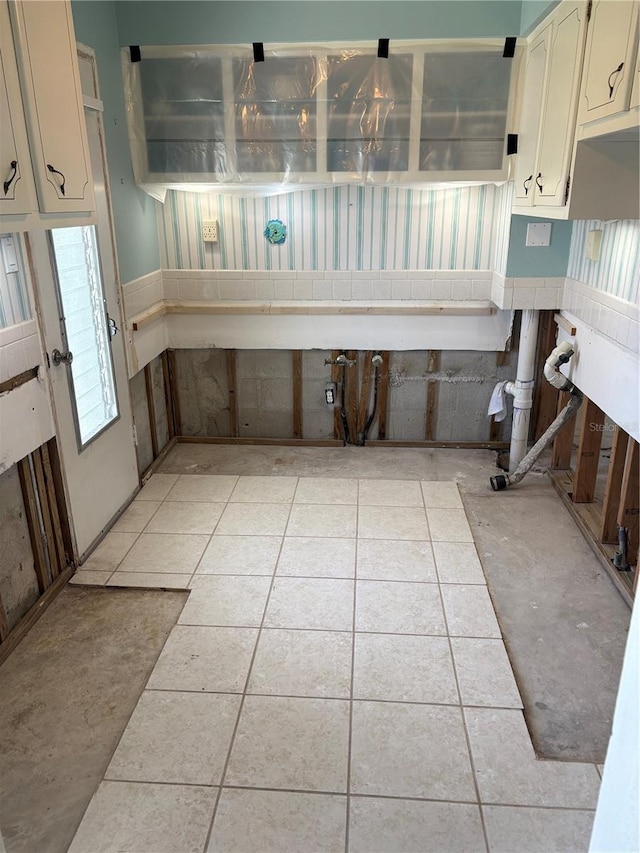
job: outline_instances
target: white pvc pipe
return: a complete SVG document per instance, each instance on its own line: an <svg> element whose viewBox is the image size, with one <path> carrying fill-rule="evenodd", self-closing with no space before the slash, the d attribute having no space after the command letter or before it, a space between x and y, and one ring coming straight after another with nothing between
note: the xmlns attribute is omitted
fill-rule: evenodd
<svg viewBox="0 0 640 853"><path fill-rule="evenodd" d="M509 466L510 473L514 471L526 454L533 396L535 362L536 354L539 319L539 311L532 309L522 310L520 338L514 394L514 403Z"/></svg>

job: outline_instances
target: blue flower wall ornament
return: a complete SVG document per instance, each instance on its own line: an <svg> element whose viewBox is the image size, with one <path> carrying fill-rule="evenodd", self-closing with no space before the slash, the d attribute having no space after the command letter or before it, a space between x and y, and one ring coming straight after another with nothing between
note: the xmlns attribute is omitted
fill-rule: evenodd
<svg viewBox="0 0 640 853"><path fill-rule="evenodd" d="M268 220L264 233L264 235L271 244L278 245L284 243L287 235L287 228L281 220L277 219Z"/></svg>

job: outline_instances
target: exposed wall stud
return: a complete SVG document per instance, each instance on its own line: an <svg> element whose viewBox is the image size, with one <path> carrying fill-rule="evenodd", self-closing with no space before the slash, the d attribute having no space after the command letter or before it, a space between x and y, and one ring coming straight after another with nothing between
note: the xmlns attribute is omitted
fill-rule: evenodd
<svg viewBox="0 0 640 853"><path fill-rule="evenodd" d="M430 380L427 375L426 409L425 424L425 441L434 441L436 436L437 412L439 389L439 383L434 380ZM437 350L429 350L428 359L428 375L436 372L440 369L441 357L441 352Z"/></svg>
<svg viewBox="0 0 640 853"><path fill-rule="evenodd" d="M552 462L551 467L555 470L568 470L571 466L571 459L575 426L575 413L557 434L554 440L553 445ZM557 410L559 414L571 398L567 392L561 392L558 397Z"/></svg>
<svg viewBox="0 0 640 853"><path fill-rule="evenodd" d="M363 433L369 413L369 407L371 398L372 376L372 363L373 351L367 351L364 356L363 370L357 421L357 436L352 437L352 441L357 439Z"/></svg>
<svg viewBox="0 0 640 853"><path fill-rule="evenodd" d="M382 363L379 375L379 383L378 392L379 396L378 403L378 417L377 415L378 427L377 438L380 442L386 440L386 429L388 414L389 384L389 375L390 351L382 351Z"/></svg>
<svg viewBox="0 0 640 853"><path fill-rule="evenodd" d="M574 503L589 503L594 501L595 489L604 422L604 413L594 402L585 398L582 411L580 439L574 480L573 499Z"/></svg>
<svg viewBox="0 0 640 853"><path fill-rule="evenodd" d="M169 386L171 394L173 414L174 434L179 436L182 431L182 427L179 397L179 389L177 379L177 372L175 350L167 350L169 382Z"/></svg>
<svg viewBox="0 0 640 853"><path fill-rule="evenodd" d="M617 518L621 496L621 487L625 465L628 443L628 434L616 425L614 431L604 499L603 503L600 540L604 543L613 544L617 542Z"/></svg>
<svg viewBox="0 0 640 853"><path fill-rule="evenodd" d="M36 497L39 503L41 515L44 526L46 553L48 557L49 567L53 581L60 573L54 539L53 528L49 504L47 497L43 465L39 448L32 453L33 464L37 487L37 493Z"/></svg>
<svg viewBox="0 0 640 853"><path fill-rule="evenodd" d="M56 492L51 460L48 445L44 444L40 449L47 493L47 500L51 516L53 531L54 541L57 554L59 571L62 571L67 565L67 560L65 550L61 520Z"/></svg>
<svg viewBox="0 0 640 853"><path fill-rule="evenodd" d="M627 559L631 564L637 557L639 546L640 483L639 464L639 444L631 438L627 453L623 476L621 492L621 500L617 520L619 525L627 528ZM638 569L636 565L636 576Z"/></svg>
<svg viewBox="0 0 640 853"><path fill-rule="evenodd" d="M543 434L553 421L556 415L558 398L558 391L550 383L543 379L543 370L546 359L556 345L557 329L553 311L541 311L540 317L535 374L536 381L534 392L531 422L532 426L532 437L535 442Z"/></svg>
<svg viewBox="0 0 640 853"><path fill-rule="evenodd" d="M227 373L229 400L230 424L230 431L231 437L237 437L239 434L239 422L237 392L237 353L235 349L226 350Z"/></svg>
<svg viewBox="0 0 640 853"><path fill-rule="evenodd" d="M164 350L161 355L166 410L167 412L168 435L170 440L174 438L176 434L175 425L175 416L173 404L173 398L168 358L168 351Z"/></svg>
<svg viewBox="0 0 640 853"><path fill-rule="evenodd" d="M357 438L358 416L358 398L359 376L358 352L351 350L346 353L348 361L356 361L356 364L342 368L347 384L347 399L346 406L351 442L356 444Z"/></svg>
<svg viewBox="0 0 640 853"><path fill-rule="evenodd" d="M339 354L339 350L333 350L331 353L332 366L331 364L331 381L336 385L337 391L337 403L334 407L333 414L333 431L334 439L342 439L342 429L339 403L342 398L342 392L341 383L345 382L344 369L335 364L335 362Z"/></svg>
<svg viewBox="0 0 640 853"><path fill-rule="evenodd" d="M298 350L292 351L293 374L293 430L294 438L299 439L303 438L303 400L302 395L303 391L302 378L302 351Z"/></svg>
<svg viewBox="0 0 640 853"><path fill-rule="evenodd" d="M22 491L34 560L34 566L40 593L44 593L49 585L49 581L37 505L37 500L28 458L23 458L17 464Z"/></svg>
<svg viewBox="0 0 640 853"><path fill-rule="evenodd" d="M144 368L144 374L147 405L153 459L155 460L158 455L158 444L155 405L153 393L153 381L151 367L149 362Z"/></svg>

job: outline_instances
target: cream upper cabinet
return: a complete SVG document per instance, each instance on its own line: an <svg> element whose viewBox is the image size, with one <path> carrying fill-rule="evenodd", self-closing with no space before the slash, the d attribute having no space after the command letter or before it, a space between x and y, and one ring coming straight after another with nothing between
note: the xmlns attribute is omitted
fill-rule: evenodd
<svg viewBox="0 0 640 853"><path fill-rule="evenodd" d="M521 108L521 117L518 136L518 151L513 175L515 184L515 203L520 206L532 206L534 197L534 178L536 174L538 140L540 128L548 56L553 26L548 25L531 45L528 51L524 66L523 81L523 92Z"/></svg>
<svg viewBox="0 0 640 853"><path fill-rule="evenodd" d="M20 215L29 213L33 206L33 199L31 189L31 164L23 113L21 107L19 83L7 4L5 0L0 1L0 215L11 214Z"/></svg>
<svg viewBox="0 0 640 853"><path fill-rule="evenodd" d="M28 2L11 4L14 37L20 74L25 115L29 132L31 155L40 211L49 214L62 214L93 211L95 206L76 52L75 38L70 6L67 0L28 0Z"/></svg>
<svg viewBox="0 0 640 853"><path fill-rule="evenodd" d="M617 114L629 109L634 76L638 38L638 2L634 0L594 0L592 8L586 47L585 62L579 112L579 123L583 124Z"/></svg>
<svg viewBox="0 0 640 853"><path fill-rule="evenodd" d="M522 115L515 178L516 182L514 207L563 207L567 202L569 173L571 161L587 18L587 5L585 0L568 0L559 5L532 37L529 45L522 103Z"/></svg>
<svg viewBox="0 0 640 853"><path fill-rule="evenodd" d="M640 50L639 50L634 69L634 78L631 95L630 104L630 109L640 108Z"/></svg>

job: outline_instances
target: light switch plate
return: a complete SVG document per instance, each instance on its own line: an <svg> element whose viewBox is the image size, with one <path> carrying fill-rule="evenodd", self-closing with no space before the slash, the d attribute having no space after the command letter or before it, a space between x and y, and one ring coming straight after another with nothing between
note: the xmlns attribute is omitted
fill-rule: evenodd
<svg viewBox="0 0 640 853"><path fill-rule="evenodd" d="M526 241L526 247L546 247L550 246L552 223L530 223L527 226Z"/></svg>

